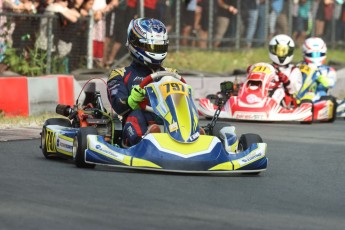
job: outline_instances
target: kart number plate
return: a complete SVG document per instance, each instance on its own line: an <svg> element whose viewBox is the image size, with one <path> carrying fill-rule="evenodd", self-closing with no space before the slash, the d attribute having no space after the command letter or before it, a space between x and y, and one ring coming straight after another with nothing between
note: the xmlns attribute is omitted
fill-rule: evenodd
<svg viewBox="0 0 345 230"><path fill-rule="evenodd" d="M170 95L170 94L177 93L188 95L187 87L183 84L179 82L167 82L169 83L164 83L159 86L161 92L164 99Z"/></svg>
<svg viewBox="0 0 345 230"><path fill-rule="evenodd" d="M252 71L253 72L261 73L270 74L271 72L270 68L266 67L268 66L263 66L257 65L259 66L255 66Z"/></svg>

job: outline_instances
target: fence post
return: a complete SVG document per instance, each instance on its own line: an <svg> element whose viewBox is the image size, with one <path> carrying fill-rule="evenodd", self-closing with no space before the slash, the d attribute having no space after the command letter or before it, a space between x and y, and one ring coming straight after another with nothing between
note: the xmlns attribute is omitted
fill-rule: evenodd
<svg viewBox="0 0 345 230"><path fill-rule="evenodd" d="M180 19L181 15L180 13L181 7L181 1L176 1L176 20L175 25L176 41L176 51L179 51L180 49L180 23L181 17Z"/></svg>
<svg viewBox="0 0 345 230"><path fill-rule="evenodd" d="M94 19L92 10L90 10L89 13L89 23L88 32L87 49L87 69L92 69L93 67L93 33Z"/></svg>
<svg viewBox="0 0 345 230"><path fill-rule="evenodd" d="M54 17L48 16L50 17L47 17L47 51L47 59L46 74L50 74L51 72L52 56L52 52L51 52L53 45L53 35L52 31L53 27L53 23Z"/></svg>
<svg viewBox="0 0 345 230"><path fill-rule="evenodd" d="M212 46L213 40L213 25L214 19L213 21L214 13L214 1L210 1L209 4L209 15L208 32L208 48L211 49L212 49L213 45Z"/></svg>

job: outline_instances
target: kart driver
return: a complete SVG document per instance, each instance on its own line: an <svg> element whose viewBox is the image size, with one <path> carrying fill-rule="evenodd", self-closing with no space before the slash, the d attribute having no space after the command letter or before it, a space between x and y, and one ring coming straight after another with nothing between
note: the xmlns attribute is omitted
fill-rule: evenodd
<svg viewBox="0 0 345 230"><path fill-rule="evenodd" d="M122 116L123 128L123 146L131 146L137 144L142 138L144 134L148 133L161 132L158 122L162 120L155 114L144 110L147 99L145 99L145 90L140 88L139 85L145 77L157 71L163 70L177 72L175 70L164 68L162 64L167 54L169 41L166 27L162 22L156 19L148 18L139 18L131 20L127 32L127 41L126 45L133 60L129 66L112 70L109 74L107 84L109 89L108 96L113 109L118 115Z"/></svg>
<svg viewBox="0 0 345 230"><path fill-rule="evenodd" d="M297 93L302 86L302 74L299 68L296 67L296 65L292 64L293 55L295 44L291 37L284 34L280 34L273 37L269 43L269 56L273 64L272 64L276 71L276 81L281 82L284 88L278 87L272 88L271 96L277 103L281 104L285 107L289 107L292 102L291 98L293 94ZM256 64L249 66L247 72L251 71L256 65ZM285 98L287 100L282 100ZM290 100L287 99L290 98Z"/></svg>
<svg viewBox="0 0 345 230"><path fill-rule="evenodd" d="M310 66L315 66L318 70L317 82L319 82L316 92L321 96L327 95L327 91L335 86L336 78L337 78L335 68L325 65L326 59L327 47L325 43L321 38L317 37L311 37L306 39L302 47L304 60L301 64L307 64Z"/></svg>

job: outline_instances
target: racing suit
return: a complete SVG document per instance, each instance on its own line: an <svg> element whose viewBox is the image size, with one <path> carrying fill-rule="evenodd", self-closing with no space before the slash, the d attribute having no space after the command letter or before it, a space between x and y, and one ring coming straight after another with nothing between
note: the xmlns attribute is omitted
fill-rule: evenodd
<svg viewBox="0 0 345 230"><path fill-rule="evenodd" d="M318 83L317 88L315 93L316 95L315 99L322 97L320 96L325 96L328 94L328 90L334 88L337 78L336 72L334 68L326 65L322 65L318 66L312 63L303 62L299 64L299 66L303 65L307 65L311 67L313 69L317 69L316 73L316 80Z"/></svg>
<svg viewBox="0 0 345 230"><path fill-rule="evenodd" d="M108 97L112 107L116 113L122 117L123 132L122 136L123 140L123 144L126 146L131 146L136 144L140 141L142 137L146 132L149 125L157 123L160 124L161 120L156 114L143 110L132 110L127 101L133 87L140 84L145 77L153 73L152 69L148 68L148 67L137 62L133 61L129 66L112 70L109 75L107 83L108 87ZM161 67L160 71L161 70L173 71L173 70L166 68Z"/></svg>

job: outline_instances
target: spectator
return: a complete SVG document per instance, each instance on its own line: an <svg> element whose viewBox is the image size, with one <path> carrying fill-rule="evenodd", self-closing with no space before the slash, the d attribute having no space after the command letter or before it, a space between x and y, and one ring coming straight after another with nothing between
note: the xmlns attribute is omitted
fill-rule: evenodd
<svg viewBox="0 0 345 230"><path fill-rule="evenodd" d="M158 0L157 3L157 19L161 21L165 24L168 31L169 33L172 29L172 23L171 6L171 2L168 0Z"/></svg>
<svg viewBox="0 0 345 230"><path fill-rule="evenodd" d="M283 9L284 1L285 0L272 0L271 3L271 9L269 17L269 40L274 36L276 35L277 17L278 18Z"/></svg>
<svg viewBox="0 0 345 230"><path fill-rule="evenodd" d="M197 4L197 0L189 0L191 1L185 3L187 4L183 6L181 6L181 12L182 32L182 36L181 45L183 46L187 46L192 45L192 42L190 42L190 38L192 34L196 35L195 26L195 17Z"/></svg>
<svg viewBox="0 0 345 230"><path fill-rule="evenodd" d="M325 0L324 3L325 3L324 8L324 18L325 28L324 32L323 37L325 41L331 41L332 31L332 22L334 18L334 11L335 5L334 0Z"/></svg>
<svg viewBox="0 0 345 230"><path fill-rule="evenodd" d="M71 51L68 56L68 71L72 71L78 68L81 68L84 63L85 65L85 59L87 47L86 43L84 42L87 38L84 22L84 17L81 12L82 12L82 8L84 4L84 0L69 0L68 8L80 14L80 16L76 23L70 23L66 20L66 24L68 24L68 30L64 34L65 39L71 41L72 45Z"/></svg>
<svg viewBox="0 0 345 230"><path fill-rule="evenodd" d="M80 16L80 14L68 8L68 4L67 0L62 0L49 4L46 8L44 14L48 16L49 15L56 15L59 17L59 21L54 19L55 26L55 30L65 25L61 23L64 19L75 24ZM52 39L53 41L52 51L58 53L59 57L63 57L67 55L71 50L72 44L64 41L58 37L62 34L57 34L56 31L53 31ZM42 17L40 24L39 33L35 45L36 47L44 51L47 51L48 41L47 35L48 19L47 17Z"/></svg>
<svg viewBox="0 0 345 230"><path fill-rule="evenodd" d="M111 39L113 43L111 47L110 52L106 58L106 68L109 68L114 62L117 55L123 46L126 42L126 30L127 26L131 20L134 16L135 15L131 15L131 11L132 13L136 12L131 10L127 5L127 1L123 0L120 0L119 5L116 9L115 12L115 18L113 36L112 34L110 39Z"/></svg>
<svg viewBox="0 0 345 230"><path fill-rule="evenodd" d="M284 3L283 8L281 12L278 16L276 24L276 33L279 34L288 34L289 32L289 25L288 18L290 14L290 2L292 2L293 0L285 0ZM299 0L295 0L294 1L298 1Z"/></svg>
<svg viewBox="0 0 345 230"><path fill-rule="evenodd" d="M95 0L93 5L92 8L94 17L93 36L93 58L96 65L96 67L104 67L104 46L106 25L105 16L109 11L113 9L113 5L111 1L108 5L106 1L107 0Z"/></svg>
<svg viewBox="0 0 345 230"><path fill-rule="evenodd" d="M116 19L118 20L119 19L117 13L117 8L119 4L119 0L106 0L107 5L108 4L112 4L113 8L108 12L106 13L105 18L106 23L105 24L105 29L104 48L103 62L106 68L109 64L108 61L108 57L111 50L115 35L117 29L115 25Z"/></svg>
<svg viewBox="0 0 345 230"><path fill-rule="evenodd" d="M335 3L335 14L336 26L335 35L336 41L342 43L342 42L344 39L344 32L345 22L344 17L345 15L344 8L345 10L344 5L345 5L343 0L337 0Z"/></svg>
<svg viewBox="0 0 345 230"><path fill-rule="evenodd" d="M201 48L207 48L208 31L209 21L209 2L206 0L198 0L197 5L196 12L195 25L194 27L198 34L198 41L197 46Z"/></svg>
<svg viewBox="0 0 345 230"><path fill-rule="evenodd" d="M150 18L157 18L158 16L157 1L159 0L144 0L144 11L145 17Z"/></svg>
<svg viewBox="0 0 345 230"><path fill-rule="evenodd" d="M246 30L245 31L245 35L246 39L245 40L246 44L246 48L251 48L252 46L253 38L256 30L258 17L258 1L254 0L242 0L241 3L241 15L243 19Z"/></svg>
<svg viewBox="0 0 345 230"><path fill-rule="evenodd" d="M293 27L293 38L295 42L297 47L299 47L303 44L307 34L309 22L309 18L311 13L311 4L312 4L311 0L300 0L294 3L294 8Z"/></svg>
<svg viewBox="0 0 345 230"><path fill-rule="evenodd" d="M267 5L266 4L266 0L259 0L258 9L258 19L256 32L255 37L257 41L255 44L256 47L260 47L264 46L266 40L266 36L267 34L265 33L266 29L266 9Z"/></svg>
<svg viewBox="0 0 345 230"><path fill-rule="evenodd" d="M216 24L215 33L214 40L215 38L214 47L219 47L226 32L229 27L231 20L232 15L236 15L238 11L236 7L237 0L217 0L217 11Z"/></svg>
<svg viewBox="0 0 345 230"><path fill-rule="evenodd" d="M11 18L11 24L2 23L2 27L6 25L6 28L0 28L5 34L6 46L8 45L11 47L18 48L18 52L22 52L23 48L34 45L31 38L34 38L37 27L34 22L34 18L30 18L26 17L27 14L31 14L36 13L36 6L34 2L27 0L4 0L3 5L4 11L24 14L22 17L15 17Z"/></svg>

